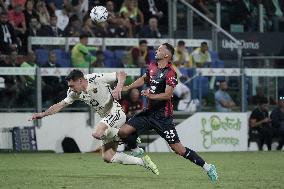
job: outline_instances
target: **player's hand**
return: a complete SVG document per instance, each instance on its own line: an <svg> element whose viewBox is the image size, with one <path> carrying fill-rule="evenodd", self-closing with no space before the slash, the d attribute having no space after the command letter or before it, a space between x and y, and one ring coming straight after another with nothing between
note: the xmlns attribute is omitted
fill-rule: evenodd
<svg viewBox="0 0 284 189"><path fill-rule="evenodd" d="M121 99L121 92L123 88L119 87L117 87L112 91L112 95L114 99L119 100Z"/></svg>
<svg viewBox="0 0 284 189"><path fill-rule="evenodd" d="M142 90L141 93L141 95L146 97L149 98L150 94L150 89L145 89L147 90Z"/></svg>
<svg viewBox="0 0 284 189"><path fill-rule="evenodd" d="M267 123L271 122L271 119L269 118L265 118L264 120L263 118L263 123Z"/></svg>
<svg viewBox="0 0 284 189"><path fill-rule="evenodd" d="M30 121L43 118L44 117L43 113L34 113L30 119L27 121Z"/></svg>

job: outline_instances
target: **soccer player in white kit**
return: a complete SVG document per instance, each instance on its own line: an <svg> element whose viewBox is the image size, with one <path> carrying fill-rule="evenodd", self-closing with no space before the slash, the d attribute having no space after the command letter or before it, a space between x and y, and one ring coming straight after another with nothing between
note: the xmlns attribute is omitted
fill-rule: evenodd
<svg viewBox="0 0 284 189"><path fill-rule="evenodd" d="M116 100L121 98L121 93L126 77L126 73L122 71L110 73L96 73L84 75L79 69L73 69L66 78L69 87L66 98L58 103L51 106L50 108L43 112L33 114L30 120L40 119L58 112L65 107L77 100L83 101L91 107L92 107L94 111L98 113L102 119L96 126L92 134L94 138L102 140L102 157L105 162L110 163L118 163L128 165L139 165L151 170L154 174L159 175L159 172L156 166L147 155L141 158L128 155L122 152L117 152L118 143L117 141L117 133L119 129L126 121L126 116L121 106ZM110 84L115 82L117 80L118 82L116 87L113 91L110 87Z"/></svg>

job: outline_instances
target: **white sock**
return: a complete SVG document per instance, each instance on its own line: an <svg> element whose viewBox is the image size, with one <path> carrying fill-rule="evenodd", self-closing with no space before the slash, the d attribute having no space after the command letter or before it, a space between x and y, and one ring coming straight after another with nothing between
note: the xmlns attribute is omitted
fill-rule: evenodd
<svg viewBox="0 0 284 189"><path fill-rule="evenodd" d="M203 164L203 168L207 173L210 169L210 164L208 164L205 162L204 166Z"/></svg>
<svg viewBox="0 0 284 189"><path fill-rule="evenodd" d="M140 152L140 148L138 147L135 148L130 150L133 152L135 152L139 153Z"/></svg>
<svg viewBox="0 0 284 189"><path fill-rule="evenodd" d="M139 158L132 156L126 154L122 152L116 152L116 153L113 157L111 161L113 163L118 163L126 165L137 165L144 166L144 163L142 159L140 158Z"/></svg>

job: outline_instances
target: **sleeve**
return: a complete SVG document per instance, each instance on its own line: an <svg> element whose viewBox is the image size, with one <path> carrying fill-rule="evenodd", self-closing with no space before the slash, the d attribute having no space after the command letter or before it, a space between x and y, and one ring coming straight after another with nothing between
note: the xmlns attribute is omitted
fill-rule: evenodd
<svg viewBox="0 0 284 189"><path fill-rule="evenodd" d="M177 76L176 72L174 70L170 70L167 74L166 79L166 85L168 85L174 88L177 84L178 83Z"/></svg>
<svg viewBox="0 0 284 189"><path fill-rule="evenodd" d="M218 102L220 102L223 98L221 94L217 91L215 94L215 100Z"/></svg>
<svg viewBox="0 0 284 189"><path fill-rule="evenodd" d="M255 110L251 113L250 118L251 119L258 119L258 115L256 110Z"/></svg>
<svg viewBox="0 0 284 189"><path fill-rule="evenodd" d="M76 99L77 101L78 97L74 91L73 91L69 88L67 92L67 96L63 101L67 103L68 104L72 104Z"/></svg>
<svg viewBox="0 0 284 189"><path fill-rule="evenodd" d="M89 54L89 49L85 46L80 44L78 47L79 51L83 53L84 54Z"/></svg>
<svg viewBox="0 0 284 189"><path fill-rule="evenodd" d="M117 79L116 72L111 72L113 73L95 73L89 74L89 83L96 82L112 83L116 81Z"/></svg>

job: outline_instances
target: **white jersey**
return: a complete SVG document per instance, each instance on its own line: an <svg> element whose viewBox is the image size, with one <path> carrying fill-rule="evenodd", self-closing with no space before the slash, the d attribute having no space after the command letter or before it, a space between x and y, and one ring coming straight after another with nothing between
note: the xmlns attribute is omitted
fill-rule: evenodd
<svg viewBox="0 0 284 189"><path fill-rule="evenodd" d="M84 102L90 106L96 112L102 117L106 116L108 112L113 105L114 100L111 93L111 89L109 83L112 83L116 81L116 72L112 72L114 73L108 73L98 74L100 73L87 74L83 77L88 80L88 85L86 91L87 92L76 93L69 88L67 92L67 97L63 100L68 104L72 104L75 100L79 100Z"/></svg>

